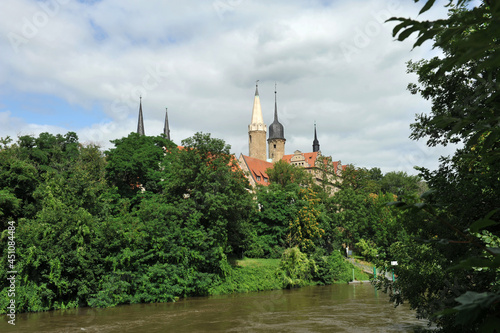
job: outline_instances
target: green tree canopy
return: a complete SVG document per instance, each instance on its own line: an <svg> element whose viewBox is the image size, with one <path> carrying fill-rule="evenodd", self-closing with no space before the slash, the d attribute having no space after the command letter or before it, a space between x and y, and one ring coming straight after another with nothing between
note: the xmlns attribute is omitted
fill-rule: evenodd
<svg viewBox="0 0 500 333"><path fill-rule="evenodd" d="M312 177L304 168L295 166L286 162L287 161L279 160L273 164L273 167L266 170L267 175L268 174L270 182L284 186L292 183L297 184L303 186L307 186L313 184Z"/></svg>
<svg viewBox="0 0 500 333"><path fill-rule="evenodd" d="M143 189L150 191L158 191L157 185L159 181L158 176L159 165L167 151L172 151L176 146L162 136L151 137L142 135L135 133L131 133L126 137L110 141L115 144L115 148L110 149L106 153L107 166L106 167L106 176L109 182L118 187L120 193L125 196L131 197Z"/></svg>
<svg viewBox="0 0 500 333"><path fill-rule="evenodd" d="M498 76L500 65L500 2L485 0L476 4L466 0L449 1L449 14L447 18L430 21L421 21L404 18L391 18L399 23L392 33L400 40L406 40L414 31L418 34L415 47L429 40L444 53L440 57L409 63L409 72L418 74L418 84L410 84L409 90L432 102L431 112L418 115L412 127L412 139L428 138L427 144L431 146L462 142L465 146L457 150L452 157L442 159L438 170L432 171L420 167L420 174L433 192L424 193L422 203L401 205L411 211L403 225L410 236L410 240L395 243L392 250L403 263L396 268L399 278L394 285L401 290L397 300L407 299L422 317L432 319L446 329L465 332L474 331L493 332L500 324L498 313L498 270L500 266L498 243L500 196L500 103ZM433 6L434 1L428 0L420 12L425 12Z"/></svg>

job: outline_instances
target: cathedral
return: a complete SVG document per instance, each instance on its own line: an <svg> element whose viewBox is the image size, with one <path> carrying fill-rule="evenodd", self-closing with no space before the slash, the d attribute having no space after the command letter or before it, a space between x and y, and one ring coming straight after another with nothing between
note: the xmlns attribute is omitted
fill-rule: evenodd
<svg viewBox="0 0 500 333"><path fill-rule="evenodd" d="M278 121L277 93L275 88L275 96L274 119L272 123L269 127L269 135L267 139L267 127L264 122L263 117L257 83L256 87L252 112L251 121L248 127L249 155L240 154L239 161L240 166L247 176L251 185L255 186L258 184L266 186L270 183L266 170L273 167L273 163L282 160L295 166L305 168L306 171L312 174L316 182L321 182L321 176L317 164L321 159L320 145L317 137L316 124L314 127L314 137L312 145L312 152L304 153L298 150L289 155L285 155L285 145L286 141L284 131L284 126ZM340 161L332 162L334 172L338 175L343 167Z"/></svg>
<svg viewBox="0 0 500 333"><path fill-rule="evenodd" d="M275 96L274 119L269 128L269 135L267 138L267 127L264 122L259 93L258 88L258 84L256 84L251 120L248 129L249 155L241 154L238 160L240 168L244 171L252 187L259 185L269 186L269 178L266 172L267 169L272 168L275 162L282 160L292 165L303 168L312 175L318 184L323 180L317 164L322 161L319 141L317 137L316 125L314 125L314 137L312 145L312 152L303 153L296 149L293 154L285 155L285 145L286 141L285 137L284 126L278 121L277 93L275 85ZM137 133L141 135L145 135L142 107L142 96L140 100ZM168 110L166 110L164 128L163 133L167 139L171 140L168 119ZM341 171L344 167L340 161L332 161L332 166L335 174L339 175Z"/></svg>
<svg viewBox="0 0 500 333"><path fill-rule="evenodd" d="M141 135L145 135L144 125L144 121L142 107L142 97L140 97L139 114L138 118L138 122L137 133ZM166 109L164 126L163 133L165 137L169 140L171 140L170 136L170 132L168 118L168 109Z"/></svg>

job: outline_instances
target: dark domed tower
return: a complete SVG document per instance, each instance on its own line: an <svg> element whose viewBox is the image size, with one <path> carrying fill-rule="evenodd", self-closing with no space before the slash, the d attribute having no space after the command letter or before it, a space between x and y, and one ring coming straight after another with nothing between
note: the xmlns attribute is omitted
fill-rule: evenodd
<svg viewBox="0 0 500 333"><path fill-rule="evenodd" d="M269 159L271 159L273 163L277 161L281 160L284 155L285 149L285 144L286 140L284 136L284 128L282 124L278 120L277 104L276 91L276 86L275 89L275 104L274 119L273 123L269 126L268 151L269 155Z"/></svg>

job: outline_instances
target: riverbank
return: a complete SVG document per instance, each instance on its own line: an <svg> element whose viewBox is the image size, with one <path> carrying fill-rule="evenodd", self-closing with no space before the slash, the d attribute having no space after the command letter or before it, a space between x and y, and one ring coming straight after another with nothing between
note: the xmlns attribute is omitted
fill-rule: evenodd
<svg viewBox="0 0 500 333"><path fill-rule="evenodd" d="M242 293L283 289L287 289L279 270L280 259L262 259L247 258L240 260L231 260L231 270L224 280L222 280L210 289L210 295L219 295L235 293ZM346 261L350 270L342 275L352 277L354 274L354 281L364 281L368 280L372 277L360 268L351 264ZM326 284L314 278L304 282L303 286L322 285ZM334 281L334 283L340 283L345 284L351 282L352 278Z"/></svg>
<svg viewBox="0 0 500 333"><path fill-rule="evenodd" d="M328 286L315 286L285 290L280 290L206 297L195 297L184 299L178 302L124 305L106 309L84 308L36 313L19 314L15 330L27 333L82 332L103 332L110 333L133 332L219 333L250 332L274 333L283 332L383 332L412 333L426 330L426 321L417 320L407 304L394 308L387 295L366 284L356 285L336 284ZM10 332L12 328L6 321L0 320L0 332Z"/></svg>

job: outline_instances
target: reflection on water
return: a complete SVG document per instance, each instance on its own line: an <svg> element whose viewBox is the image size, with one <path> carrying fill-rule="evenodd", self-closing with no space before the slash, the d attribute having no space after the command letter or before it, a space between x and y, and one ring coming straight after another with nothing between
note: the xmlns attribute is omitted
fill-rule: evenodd
<svg viewBox="0 0 500 333"><path fill-rule="evenodd" d="M359 285L337 285L255 293L218 296L202 298L192 298L172 303L129 305L106 309L80 309L30 314L20 314L16 316L16 326L9 325L6 319L0 322L0 332L147 332L173 332L178 333L211 332L397 332L413 332L426 326L426 322L415 320L413 312L406 307L395 308L388 300L387 295L375 289L369 284Z"/></svg>

